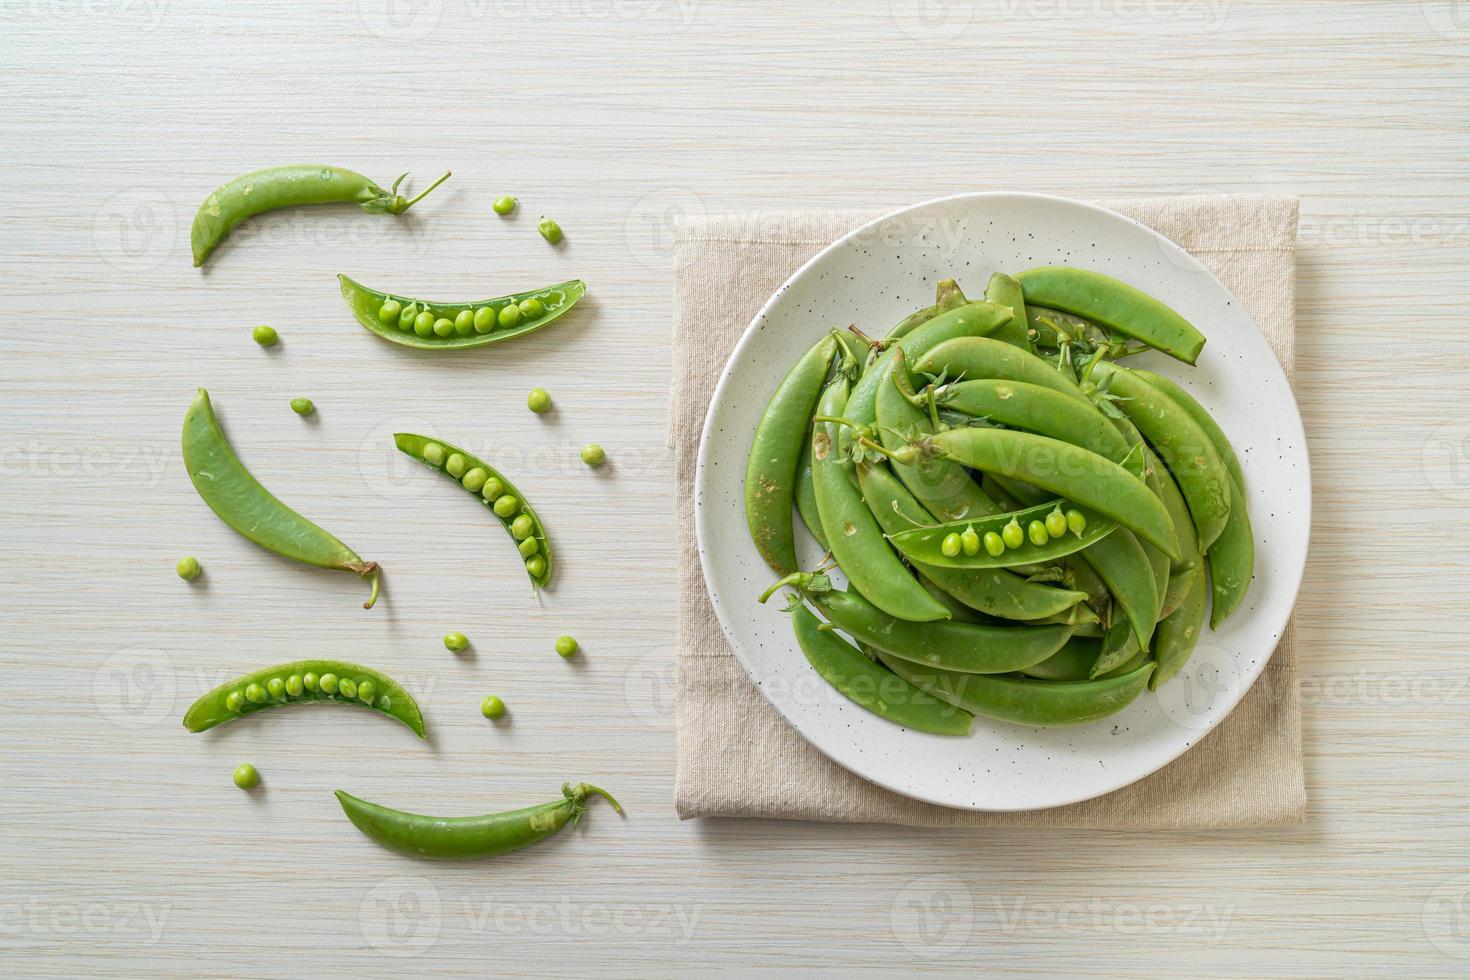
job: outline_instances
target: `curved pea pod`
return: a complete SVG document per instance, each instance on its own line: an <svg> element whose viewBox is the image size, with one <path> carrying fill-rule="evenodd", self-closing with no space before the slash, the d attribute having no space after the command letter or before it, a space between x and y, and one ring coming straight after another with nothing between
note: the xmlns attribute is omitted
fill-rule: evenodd
<svg viewBox="0 0 1470 980"><path fill-rule="evenodd" d="M609 793L590 784L580 783L575 786L563 784L563 799L502 813L464 817L439 817L414 814L365 801L338 789L335 794L349 820L365 835L386 848L411 857L439 860L469 860L508 853L536 843L555 834L569 822L576 826L585 810L588 798L595 795L606 798L619 814L623 809Z"/></svg>
<svg viewBox="0 0 1470 980"><path fill-rule="evenodd" d="M1243 472L1238 456L1226 435L1208 411L1186 391L1170 378L1142 368L1131 368L1132 373L1155 387L1176 402L1200 427L1208 436L1237 486L1244 492L1245 486Z"/></svg>
<svg viewBox="0 0 1470 980"><path fill-rule="evenodd" d="M369 580L372 591L363 608L372 608L380 591L378 563L365 561L338 539L279 501L255 479L235 454L216 419L207 391L200 388L185 417L182 434L182 457L190 478L201 498L220 519L243 536L270 551L313 566L347 570Z"/></svg>
<svg viewBox="0 0 1470 980"><path fill-rule="evenodd" d="M812 593L810 598L832 623L861 642L902 659L964 673L999 673L1020 670L1053 655L1065 642L1072 632L1069 626L991 626L953 622L914 623L891 617L856 593L834 590Z"/></svg>
<svg viewBox="0 0 1470 980"><path fill-rule="evenodd" d="M1012 620L1031 621L1062 613L1076 607L1085 597L1084 593L1029 581L1003 568L959 570L913 562L916 571L944 592L970 608L988 615ZM932 523L932 518L894 475L881 465L857 466L859 485L863 497L883 530L891 535L918 525Z"/></svg>
<svg viewBox="0 0 1470 980"><path fill-rule="evenodd" d="M863 500L852 475L854 463L841 458L838 424L821 422L814 427L812 439L813 480L819 515L832 554L855 589L892 616L911 621L929 621L947 618L949 612L925 591L888 547L878 523ZM848 383L841 375L828 384L818 403L818 416L840 417L847 400Z"/></svg>
<svg viewBox="0 0 1470 980"><path fill-rule="evenodd" d="M940 312L939 307L935 304L920 309L906 317L893 327L885 337L890 341L895 341L905 336L924 323L931 319Z"/></svg>
<svg viewBox="0 0 1470 980"><path fill-rule="evenodd" d="M1158 669L1149 685L1154 690L1174 676L1187 662L1196 647L1203 627L1208 590L1203 576L1197 576L1178 609L1159 623L1153 650Z"/></svg>
<svg viewBox="0 0 1470 980"><path fill-rule="evenodd" d="M815 489L812 473L812 428L809 424L805 432L801 454L799 459L794 492L794 498L798 514L809 531L824 551L829 547L821 524L816 502Z"/></svg>
<svg viewBox="0 0 1470 980"><path fill-rule="evenodd" d="M1106 630L1102 638L1098 656L1090 671L1090 677L1095 679L1112 671L1134 658L1142 649L1135 632L1124 618L1118 617Z"/></svg>
<svg viewBox="0 0 1470 980"><path fill-rule="evenodd" d="M959 569L1002 568L1050 562L1085 549L1113 532L1118 523L1095 511L1077 507L1065 501L1055 500L1040 505L977 520L952 522L910 529L890 536L889 541L909 560L927 565ZM1038 545L1028 538L1018 547L1008 547L997 557L982 549L975 555L964 554L948 555L943 552L943 541L950 535L972 530L982 538L988 533L999 533L1014 519L1024 530L1034 521L1043 521L1059 507L1064 510L1074 510L1083 515L1086 523L1081 532L1066 531L1061 537L1049 538L1046 543Z"/></svg>
<svg viewBox="0 0 1470 980"><path fill-rule="evenodd" d="M1158 492L1171 516L1180 548L1180 558L1171 564L1172 572L1201 566L1203 557L1199 547L1197 534L1193 526L1187 504L1172 475L1150 450L1149 463L1158 475Z"/></svg>
<svg viewBox="0 0 1470 980"><path fill-rule="evenodd" d="M985 299L990 302L1013 310L1011 318L994 332L995 339L1028 350L1032 347L1028 334L1028 318L1022 288L1016 280L1004 273L997 272L992 274L985 293Z"/></svg>
<svg viewBox="0 0 1470 980"><path fill-rule="evenodd" d="M1135 535L1121 528L1082 553L1092 569L1107 586L1112 596L1115 607L1120 610L1133 632L1141 649L1148 650L1161 601L1153 568L1143 544Z"/></svg>
<svg viewBox="0 0 1470 980"><path fill-rule="evenodd" d="M1232 486L1233 502L1229 520L1221 534L1206 556L1210 572L1212 595L1210 619L1211 629L1216 629L1239 605L1248 591L1253 577L1254 557L1253 535L1245 500L1239 487Z"/></svg>
<svg viewBox="0 0 1470 980"><path fill-rule="evenodd" d="M1095 366L1094 377L1119 399L1117 403L1127 417L1150 442L1176 481L1189 509L1201 549L1207 551L1222 531L1229 515L1231 478L1227 469L1206 433L1177 403L1126 368L1104 361ZM1180 557L1177 551L1170 551L1171 559Z"/></svg>
<svg viewBox="0 0 1470 980"><path fill-rule="evenodd" d="M1059 681L1085 681L1090 678L1091 668L1098 658L1101 640L1073 635L1053 656L1020 672L1026 676L1040 680Z"/></svg>
<svg viewBox="0 0 1470 980"><path fill-rule="evenodd" d="M974 469L1023 481L1108 517L1151 542L1172 558L1179 557L1171 520L1162 502L1152 493L1143 481L1121 465L1096 454L1053 438L1011 430L967 427L947 430L890 454L902 462L917 460L925 453L938 453Z"/></svg>
<svg viewBox="0 0 1470 980"><path fill-rule="evenodd" d="M918 731L944 735L964 735L969 733L974 718L969 713L937 700L873 661L832 631L821 629L818 618L797 600L791 611L793 626L799 645L809 663L833 688L854 703L896 724Z"/></svg>
<svg viewBox="0 0 1470 980"><path fill-rule="evenodd" d="M976 715L1028 726L1056 726L1078 724L1099 719L1120 711L1135 700L1147 684L1155 665L1147 663L1128 674L1087 682L1057 682L1020 677L966 674L913 664L891 656L880 655L881 661L907 680L938 698Z"/></svg>
<svg viewBox="0 0 1470 980"><path fill-rule="evenodd" d="M552 554L544 525L525 497L503 474L479 458L445 441L409 433L394 433L394 441L398 449L415 460L455 481L475 496L505 529L519 547L525 570L535 589L548 587L552 573ZM454 477L446 468L454 455L462 457L464 467L462 477ZM523 515L530 518L530 533L521 538L516 535L515 521ZM473 489L464 482L475 470L482 471L486 479ZM510 497L512 503L506 506L511 516L503 516L495 510L496 504ZM500 488L493 500L483 496L483 487L492 486L491 480ZM429 446L437 446L441 461L436 463L425 454ZM534 549L526 542L534 542Z"/></svg>
<svg viewBox="0 0 1470 980"><path fill-rule="evenodd" d="M988 336L961 336L935 345L920 356L909 357L914 370L922 374L967 379L991 379L1015 381L1048 388L1090 405L1090 401L1071 375L1025 350Z"/></svg>
<svg viewBox="0 0 1470 980"><path fill-rule="evenodd" d="M1193 588L1195 578L1204 574L1203 567L1187 567L1171 574L1167 586L1159 614L1161 620L1166 618L1179 608L1188 592Z"/></svg>
<svg viewBox="0 0 1470 980"><path fill-rule="evenodd" d="M809 422L830 369L837 343L830 333L813 345L796 363L777 388L757 424L746 466L744 503L748 530L762 557L772 569L783 576L797 569L794 540L793 511L796 481Z"/></svg>
<svg viewBox="0 0 1470 980"><path fill-rule="evenodd" d="M1094 271L1066 266L1048 266L1028 270L1017 275L1027 303L1066 311L1121 334L1131 337L1193 366L1206 341L1204 336L1187 320L1163 302L1121 281Z"/></svg>
<svg viewBox="0 0 1470 980"><path fill-rule="evenodd" d="M426 350L445 350L478 347L514 339L537 331L559 320L586 294L586 284L579 279L509 295L469 302L435 302L377 291L360 284L345 275L338 275L342 296L359 324L381 338L404 346ZM402 315L409 309L430 314L434 321L445 320L457 326L446 337L433 332L422 337ZM514 325L503 325L500 314L512 305L516 307ZM384 320L384 312L392 310L392 315Z"/></svg>
<svg viewBox="0 0 1470 980"><path fill-rule="evenodd" d="M368 667L343 661L317 659L291 662L255 671L218 686L195 701L184 715L183 724L190 732L202 732L240 717L269 709L304 703L337 703L369 708L400 722L424 739L425 729L419 706L402 686L387 675ZM334 677L326 691L321 684L321 677ZM350 681L350 693L344 689L343 680Z"/></svg>
<svg viewBox="0 0 1470 980"><path fill-rule="evenodd" d="M935 395L942 407L970 416L984 418L993 423L1052 437L1089 450L1110 459L1122 460L1130 450L1128 443L1108 418L1095 408L1058 390L1025 382L994 379L976 379L944 385Z"/></svg>
<svg viewBox="0 0 1470 980"><path fill-rule="evenodd" d="M368 213L397 215L405 212L450 176L447 172L423 192L410 200L396 193L407 174L400 176L387 191L360 174L343 168L307 164L281 166L254 171L232 179L213 191L196 212L191 229L191 242L194 267L200 267L222 240L241 222L254 215L283 207L337 203L354 203Z"/></svg>

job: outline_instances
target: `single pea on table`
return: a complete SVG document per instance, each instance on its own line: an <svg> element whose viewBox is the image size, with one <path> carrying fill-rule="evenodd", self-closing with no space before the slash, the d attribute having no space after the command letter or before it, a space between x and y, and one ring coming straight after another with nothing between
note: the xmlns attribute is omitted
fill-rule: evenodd
<svg viewBox="0 0 1470 980"><path fill-rule="evenodd" d="M179 577L187 581L191 581L197 578L201 572L201 568L200 564L196 558L192 556L187 556L178 561L176 565L176 571Z"/></svg>
<svg viewBox="0 0 1470 980"><path fill-rule="evenodd" d="M314 404L311 399L302 397L293 399L290 403L292 410L297 414L304 417L314 413Z"/></svg>
<svg viewBox="0 0 1470 980"><path fill-rule="evenodd" d="M579 645L575 638L569 635L563 635L556 640L555 645L555 649L558 654L564 658L568 658L576 654L579 649Z"/></svg>
<svg viewBox="0 0 1470 980"><path fill-rule="evenodd" d="M256 343L262 347L269 347L273 346L278 342L279 336L277 331L272 327L268 325L259 325L252 330L252 338Z"/></svg>
<svg viewBox="0 0 1470 980"><path fill-rule="evenodd" d="M260 781L259 773L253 765L246 763L236 767L233 773L233 781L238 788L247 790L256 787Z"/></svg>
<svg viewBox="0 0 1470 980"><path fill-rule="evenodd" d="M543 388L537 387L528 392L527 406L530 411L537 414L543 414L551 408L551 396Z"/></svg>
<svg viewBox="0 0 1470 980"><path fill-rule="evenodd" d="M463 633L455 631L446 634L443 639L444 645L449 651L457 653L462 652L469 648L469 640Z"/></svg>
<svg viewBox="0 0 1470 980"><path fill-rule="evenodd" d="M594 468L602 465L606 460L606 452L599 444L591 443L584 447L581 451L581 460L587 465Z"/></svg>
<svg viewBox="0 0 1470 980"><path fill-rule="evenodd" d="M488 719L495 720L503 717L506 712L506 706L500 697L493 695L487 695L483 700L481 706L482 715Z"/></svg>
<svg viewBox="0 0 1470 980"><path fill-rule="evenodd" d="M509 195L503 195L496 198L492 204L492 210L498 215L505 216L512 212L516 207L518 202L516 197Z"/></svg>

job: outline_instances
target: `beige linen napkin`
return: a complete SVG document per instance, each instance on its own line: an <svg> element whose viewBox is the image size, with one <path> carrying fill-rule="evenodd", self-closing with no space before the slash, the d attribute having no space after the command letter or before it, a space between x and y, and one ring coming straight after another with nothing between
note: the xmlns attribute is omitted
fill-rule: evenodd
<svg viewBox="0 0 1470 980"><path fill-rule="evenodd" d="M1001 813L964 811L919 802L876 786L834 763L804 740L757 691L727 645L708 598L699 563L691 559L679 567L677 690L678 767L675 804L680 817L744 816L927 826L1038 826L1111 829L1233 828L1301 822L1305 807L1295 640L1290 623L1262 676L1232 713L1208 736L1174 763L1134 784L1090 801L1046 810ZM671 438L676 453L678 554L696 555L693 506L696 457L703 421L721 370L742 332L771 294L802 264L834 239L883 212L803 211L700 219L677 228ZM1294 358L1294 252L1297 218L1296 198L1230 195L1108 201L1100 203L1153 228L1188 250L1243 302L1291 378Z"/></svg>

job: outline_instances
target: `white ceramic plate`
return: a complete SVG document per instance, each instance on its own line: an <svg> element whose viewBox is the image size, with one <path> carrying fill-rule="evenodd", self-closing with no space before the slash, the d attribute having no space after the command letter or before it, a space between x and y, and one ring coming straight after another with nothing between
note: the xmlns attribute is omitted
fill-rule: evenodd
<svg viewBox="0 0 1470 980"><path fill-rule="evenodd" d="M1299 413L1283 370L1250 317L1223 285L1180 248L1151 230L1114 212L1063 198L1032 194L982 193L939 199L897 212L851 232L809 261L770 299L745 332L725 369L705 422L696 475L697 536L702 567L715 612L736 655L762 693L807 740L837 763L884 787L934 804L981 810L1050 808L1102 795L1140 779L1181 755L1224 718L1258 677L1282 633L1296 598L1307 554L1311 495L1307 449ZM1257 553L1256 577L1242 606L1216 633L1207 630L1187 667L1156 694L1147 691L1124 712L1088 725L1062 728L1029 728L978 718L970 737L934 736L903 729L852 704L830 689L803 658L778 600L761 607L756 598L774 579L747 535L743 510L743 474L753 430L767 400L791 365L827 329L852 323L879 337L910 312L932 302L935 281L953 276L973 299L981 297L992 270L1017 271L1049 264L1072 264L1111 274L1167 302L1202 330L1209 340L1195 369L1154 352L1133 361L1169 375L1206 406L1230 437L1244 464ZM806 562L815 563L819 550L796 520Z"/></svg>

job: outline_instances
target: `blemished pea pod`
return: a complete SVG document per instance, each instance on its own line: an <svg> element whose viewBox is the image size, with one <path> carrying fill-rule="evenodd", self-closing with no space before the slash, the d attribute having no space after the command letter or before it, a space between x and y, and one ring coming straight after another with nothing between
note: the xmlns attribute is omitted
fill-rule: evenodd
<svg viewBox="0 0 1470 980"><path fill-rule="evenodd" d="M1028 318L1022 288L1016 280L1004 273L997 272L992 274L985 292L985 300L997 305L1011 308L1013 312L1009 321L997 329L992 335L996 339L1029 351L1031 345L1028 335Z"/></svg>
<svg viewBox="0 0 1470 980"><path fill-rule="evenodd" d="M347 817L365 835L386 848L411 857L438 860L468 860L509 853L550 837L570 822L575 826L587 808L587 799L594 795L606 798L618 813L624 812L616 800L604 790L586 783L563 784L563 799L507 812L470 817L438 817L413 814L366 801L339 790L335 794Z"/></svg>
<svg viewBox="0 0 1470 980"><path fill-rule="evenodd" d="M816 502L815 490L812 474L812 457L811 453L812 427L809 425L804 436L802 450L799 460L794 491L794 498L798 514L809 531L824 551L829 549L825 534L822 528Z"/></svg>
<svg viewBox="0 0 1470 980"><path fill-rule="evenodd" d="M500 472L479 458L445 441L409 433L394 433L395 446L408 456L456 481L485 506L518 545L525 570L535 589L548 587L552 574L552 554L544 525L522 493Z"/></svg>
<svg viewBox="0 0 1470 980"><path fill-rule="evenodd" d="M746 467L744 504L748 530L766 564L782 576L797 569L794 540L793 509L797 476L809 422L829 372L837 344L831 334L825 335L798 360L777 388L757 424Z"/></svg>
<svg viewBox="0 0 1470 980"><path fill-rule="evenodd" d="M1077 606L1085 597L1084 593L1033 582L1003 568L959 570L913 562L915 570L944 592L971 608L988 615L1011 620L1032 621L1063 613ZM882 466L864 464L857 468L860 491L885 533L894 534L919 525L932 523L932 518L889 470Z"/></svg>
<svg viewBox="0 0 1470 980"><path fill-rule="evenodd" d="M1170 378L1142 368L1131 368L1132 372L1170 397L1205 431L1221 458L1235 483L1244 491L1246 485L1238 456L1226 435L1208 411L1184 389Z"/></svg>
<svg viewBox="0 0 1470 980"><path fill-rule="evenodd" d="M379 568L376 562L367 562L331 534L292 510L266 490L243 465L229 444L215 416L207 391L201 387L186 415L182 432L182 457L190 479L202 499L219 518L244 537L273 552L314 566L347 570L370 580L371 593L363 608L372 608L379 591Z"/></svg>
<svg viewBox="0 0 1470 980"><path fill-rule="evenodd" d="M1205 337L1186 319L1161 301L1119 280L1095 271L1066 266L1049 266L1028 270L1017 275L1027 303L1066 311L1126 336L1131 337L1193 366L1205 344Z"/></svg>
<svg viewBox="0 0 1470 980"><path fill-rule="evenodd" d="M435 302L372 290L343 275L338 275L342 295L358 323L378 337L400 345L425 350L454 350L494 344L531 334L559 320L586 294L586 284L578 279L510 295L469 302Z"/></svg>
<svg viewBox="0 0 1470 980"><path fill-rule="evenodd" d="M1050 437L1012 430L967 427L947 430L889 453L899 462L915 462L927 455L937 454L981 471L1023 481L1111 518L1176 559L1179 554L1171 520L1162 502L1151 492L1145 482L1119 464L1097 454Z"/></svg>
<svg viewBox="0 0 1470 980"><path fill-rule="evenodd" d="M1022 677L966 674L910 663L888 655L880 655L880 660L896 673L940 699L977 715L1028 726L1058 726L1084 723L1102 718L1120 711L1134 701L1146 686L1155 665L1148 663L1129 674L1086 682L1056 682Z"/></svg>
<svg viewBox="0 0 1470 980"><path fill-rule="evenodd" d="M1154 646L1158 669L1149 685L1151 690L1155 690L1174 676L1186 664L1196 647L1203 628L1208 590L1203 576L1197 576L1180 606L1168 617L1159 623Z"/></svg>
<svg viewBox="0 0 1470 980"><path fill-rule="evenodd" d="M1201 550L1207 551L1222 531L1229 516L1231 477L1208 435L1176 402L1149 383L1138 378L1127 368L1104 361L1096 364L1093 377L1111 394L1119 397L1116 403L1154 448L1175 480L1188 505ZM1171 558L1180 558L1177 549L1169 552Z"/></svg>
<svg viewBox="0 0 1470 980"><path fill-rule="evenodd" d="M834 632L820 628L820 620L798 600L793 603L791 615L798 643L809 663L833 688L854 703L896 724L918 731L944 735L964 735L969 733L973 720L972 714L934 698L873 661Z"/></svg>
<svg viewBox="0 0 1470 980"><path fill-rule="evenodd" d="M940 406L971 416L985 418L994 423L1060 439L1119 462L1126 455L1130 446L1109 419L1096 409L1057 390L1024 382L992 379L978 379L946 384L935 392Z"/></svg>
<svg viewBox="0 0 1470 980"><path fill-rule="evenodd" d="M1244 497L1240 488L1232 485L1233 502L1229 519L1219 538L1213 544L1206 557L1210 572L1212 596L1210 618L1211 629L1216 629L1239 605L1248 591L1253 577L1254 559L1253 534Z"/></svg>
<svg viewBox="0 0 1470 980"><path fill-rule="evenodd" d="M424 723L418 704L399 683L379 671L361 665L337 660L313 659L286 663L261 669L234 679L213 689L194 702L184 715L183 726L191 732L201 732L249 714L294 704L323 703L349 704L372 709L404 724L421 738L425 737Z"/></svg>
<svg viewBox="0 0 1470 980"><path fill-rule="evenodd" d="M922 374L937 376L942 374L948 379L990 379L1016 381L1049 388L1091 405L1086 395L1070 375L1025 350L988 336L963 336L937 344L920 356L910 358L912 368Z"/></svg>
<svg viewBox="0 0 1470 980"><path fill-rule="evenodd" d="M1193 588L1193 579L1205 573L1203 567L1188 567L1172 573L1169 579L1159 614L1161 620L1166 618L1179 608L1188 592Z"/></svg>
<svg viewBox="0 0 1470 980"><path fill-rule="evenodd" d="M1141 649L1136 633L1125 619L1118 617L1106 629L1102 638L1098 656L1090 671L1090 678L1095 679L1112 671L1131 660Z"/></svg>
<svg viewBox="0 0 1470 980"><path fill-rule="evenodd" d="M239 223L256 214L285 207L337 203L354 203L368 213L397 215L405 212L451 175L447 172L416 197L408 199L398 194L398 187L408 174L401 175L387 191L362 175L342 168L311 164L272 167L244 174L225 183L209 195L197 211L191 230L193 266L200 267L218 245Z"/></svg>
<svg viewBox="0 0 1470 980"><path fill-rule="evenodd" d="M1095 511L1060 500L1052 500L1037 506L970 521L957 521L923 527L914 527L889 536L891 542L907 560L928 565L956 569L1005 568L1049 562L1083 550L1110 534L1118 527L1115 521ZM971 530L984 539L987 534L1000 534L1013 520L1022 528L1028 528L1035 521L1043 521L1059 509L1078 513L1086 523L1080 532L1067 531L1059 537L1051 538L1040 544L1026 538L1015 547L1008 546L997 556L982 548L976 554L946 553L944 542L951 535Z"/></svg>

